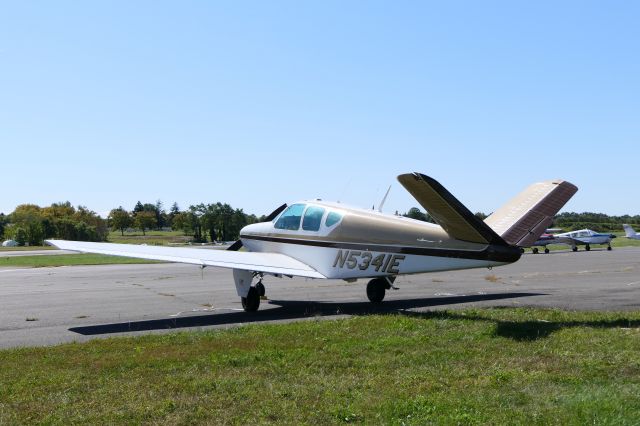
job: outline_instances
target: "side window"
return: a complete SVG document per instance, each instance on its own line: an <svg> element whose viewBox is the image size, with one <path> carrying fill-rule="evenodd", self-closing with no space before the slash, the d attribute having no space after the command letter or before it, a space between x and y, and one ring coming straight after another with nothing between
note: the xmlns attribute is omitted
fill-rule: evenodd
<svg viewBox="0 0 640 426"><path fill-rule="evenodd" d="M294 230L298 230L299 228L302 216L305 206L305 204L294 204L287 208L277 220L274 226L277 229Z"/></svg>
<svg viewBox="0 0 640 426"><path fill-rule="evenodd" d="M318 231L320 227L323 215L324 215L325 209L320 207L309 206L305 212L302 225L302 229L306 231Z"/></svg>
<svg viewBox="0 0 640 426"><path fill-rule="evenodd" d="M338 213L334 212L330 212L327 216L325 223L325 227L330 227L334 225L340 221L342 217L342 215Z"/></svg>

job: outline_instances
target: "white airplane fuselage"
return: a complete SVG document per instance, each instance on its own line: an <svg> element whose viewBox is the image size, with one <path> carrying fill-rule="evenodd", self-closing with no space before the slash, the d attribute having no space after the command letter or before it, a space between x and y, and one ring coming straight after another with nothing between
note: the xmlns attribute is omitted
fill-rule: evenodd
<svg viewBox="0 0 640 426"><path fill-rule="evenodd" d="M309 265L326 277L333 279L354 279L448 270L498 266L517 261L521 254L517 248L474 243L452 239L440 226L404 217L383 214L375 211L352 208L338 204L315 201L303 201L292 205L300 207L300 215L286 224L285 211L272 221L249 225L241 229L240 238L247 251L281 253ZM311 227L306 225L310 210L316 216ZM330 216L340 218L334 223L327 222Z"/></svg>
<svg viewBox="0 0 640 426"><path fill-rule="evenodd" d="M608 234L598 233L592 230L586 229L576 231L564 233L556 235L558 237L566 237L570 238L574 240L575 244L581 245L592 244L609 244L613 237L614 239L616 235Z"/></svg>
<svg viewBox="0 0 640 426"><path fill-rule="evenodd" d="M635 232L635 230L629 225L624 223L623 228L625 231L625 236L626 238L640 240L640 233Z"/></svg>

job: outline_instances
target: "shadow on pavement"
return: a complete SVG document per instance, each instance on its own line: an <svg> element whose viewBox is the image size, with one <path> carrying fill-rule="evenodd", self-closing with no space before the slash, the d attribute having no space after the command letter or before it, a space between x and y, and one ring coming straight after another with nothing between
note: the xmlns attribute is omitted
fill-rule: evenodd
<svg viewBox="0 0 640 426"><path fill-rule="evenodd" d="M135 321L69 328L69 331L84 335L93 335L184 328L192 327L217 326L244 323L257 323L271 321L299 319L313 317L344 315L363 315L387 313L404 313L409 309L413 309L460 304L474 302L499 300L546 295L542 293L532 293L520 292L514 293L484 294L460 296L434 297L405 300L392 300L376 305L366 302L322 302L269 300L267 304L279 306L275 308L266 309L253 313L239 311L150 320ZM412 312L411 314L420 315L420 313Z"/></svg>

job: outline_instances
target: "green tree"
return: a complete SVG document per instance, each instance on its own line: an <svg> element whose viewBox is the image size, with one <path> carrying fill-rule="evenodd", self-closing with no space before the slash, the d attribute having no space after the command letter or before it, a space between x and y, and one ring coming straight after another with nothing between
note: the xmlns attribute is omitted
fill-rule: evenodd
<svg viewBox="0 0 640 426"><path fill-rule="evenodd" d="M219 210L217 205L212 204L204 205L202 204L197 206L199 211L201 212L200 221L204 229L206 229L209 234L211 242L214 242L218 240L218 234L217 229L219 225Z"/></svg>
<svg viewBox="0 0 640 426"><path fill-rule="evenodd" d="M190 226L193 231L194 240L197 242L205 242L207 238L203 238L202 228L203 228L202 224L200 219L206 209L203 203L194 207L193 205L189 207L188 217Z"/></svg>
<svg viewBox="0 0 640 426"><path fill-rule="evenodd" d="M403 216L422 221L433 223L435 223L435 220L427 213L422 212L419 208L415 207L412 207L408 212L403 215Z"/></svg>
<svg viewBox="0 0 640 426"><path fill-rule="evenodd" d="M184 232L184 235L189 235L193 230L191 226L191 220L189 216L190 213L186 212L180 212L175 214L172 220L172 230L180 230Z"/></svg>
<svg viewBox="0 0 640 426"><path fill-rule="evenodd" d="M39 206L32 204L24 204L18 206L11 215L11 222L18 226L25 234L24 241L30 245L42 245L45 237L44 230L42 223L44 218L42 210Z"/></svg>
<svg viewBox="0 0 640 426"><path fill-rule="evenodd" d="M146 230L155 228L157 225L156 216L154 212L146 211L140 211L135 215L134 222L135 226L143 231L143 235L146 235Z"/></svg>
<svg viewBox="0 0 640 426"><path fill-rule="evenodd" d="M124 235L124 230L131 226L133 222L133 220L130 213L125 210L124 210L122 206L111 210L108 218L110 222L112 229L121 231L121 235Z"/></svg>
<svg viewBox="0 0 640 426"><path fill-rule="evenodd" d="M231 226L231 222L234 212L232 208L229 204L225 204L217 203L218 208L219 212L219 216L221 235L223 241L229 241L232 239L230 234Z"/></svg>
<svg viewBox="0 0 640 426"><path fill-rule="evenodd" d="M8 221L6 217L3 213L0 213L0 240L2 240L4 236L4 230L6 226Z"/></svg>
<svg viewBox="0 0 640 426"><path fill-rule="evenodd" d="M100 217L98 214L84 206L78 206L77 210L72 219L76 222L84 222L88 227L93 229L93 231L84 235L91 235L90 241L105 241L108 235L109 228L108 227L107 221ZM84 237L83 240L87 240Z"/></svg>
<svg viewBox="0 0 640 426"><path fill-rule="evenodd" d="M168 217L166 212L164 209L162 201L158 199L154 207L155 209L156 218L157 222L157 228L162 228L166 226L167 226L168 221Z"/></svg>
<svg viewBox="0 0 640 426"><path fill-rule="evenodd" d="M178 215L180 212L179 206L178 206L177 202L174 202L171 207L170 211L167 217L168 221L167 226L171 227L173 230L173 221L176 215Z"/></svg>
<svg viewBox="0 0 640 426"><path fill-rule="evenodd" d="M10 228L9 228L11 232L10 234L10 238L14 240L18 243L19 246L23 246L26 244L27 240L27 234L25 230L21 227L19 226L15 226Z"/></svg>
<svg viewBox="0 0 640 426"><path fill-rule="evenodd" d="M134 207L133 211L132 211L134 216L138 213L142 211L144 211L144 207L142 203L139 200Z"/></svg>

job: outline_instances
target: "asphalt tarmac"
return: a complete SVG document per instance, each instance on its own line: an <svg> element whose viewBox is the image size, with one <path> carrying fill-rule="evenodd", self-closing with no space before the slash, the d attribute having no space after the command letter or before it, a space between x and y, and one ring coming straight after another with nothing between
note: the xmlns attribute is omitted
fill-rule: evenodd
<svg viewBox="0 0 640 426"><path fill-rule="evenodd" d="M191 265L173 264L85 266L29 269L0 268L0 348L47 345L122 335L132 336L147 333L229 327L244 323L261 323L337 317L377 312L420 311L497 306L528 306L583 310L623 311L640 309L640 248L619 248L612 251L597 249L576 252L566 251L544 254L526 254L514 264L489 270L481 269L403 276L396 281L397 290L389 290L383 304L375 306L366 301L365 280L352 283L341 281L266 277L267 300L263 300L257 313L248 314L242 311L230 270L215 268L200 269Z"/></svg>

